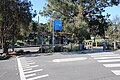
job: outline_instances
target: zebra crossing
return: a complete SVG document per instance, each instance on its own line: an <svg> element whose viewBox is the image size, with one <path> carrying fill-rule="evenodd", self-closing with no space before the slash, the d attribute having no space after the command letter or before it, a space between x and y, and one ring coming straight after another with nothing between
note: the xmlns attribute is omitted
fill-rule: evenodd
<svg viewBox="0 0 120 80"><path fill-rule="evenodd" d="M103 53L89 54L87 54L93 58L94 59L98 61L96 62L102 63L103 66L110 69L112 73L113 72L115 75L119 75L120 77L120 54L115 54L111 52L103 52Z"/></svg>
<svg viewBox="0 0 120 80"><path fill-rule="evenodd" d="M21 80L40 80L40 79L50 76L48 74L40 75L36 73L41 73L42 74L43 69L39 69L39 65L36 64L32 59L23 57L24 58L17 58L18 64L18 66L20 77Z"/></svg>

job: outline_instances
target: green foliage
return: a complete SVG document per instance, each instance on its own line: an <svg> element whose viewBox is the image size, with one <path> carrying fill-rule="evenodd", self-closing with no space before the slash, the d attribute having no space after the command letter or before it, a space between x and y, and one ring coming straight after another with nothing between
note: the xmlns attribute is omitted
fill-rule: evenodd
<svg viewBox="0 0 120 80"><path fill-rule="evenodd" d="M115 16L112 21L112 25L107 29L106 34L108 37L108 38L113 40L120 41L120 17L119 16Z"/></svg>
<svg viewBox="0 0 120 80"><path fill-rule="evenodd" d="M35 13L35 11L33 15L31 11L32 11L32 5L30 1L24 0L20 1L22 0L1 0L0 3L0 29L1 35L0 35L2 43L6 43L6 41L10 41L12 40L14 44L14 41L15 37L19 36L19 35L22 29L23 30L27 30L28 28L29 23L31 22L32 18Z"/></svg>
<svg viewBox="0 0 120 80"><path fill-rule="evenodd" d="M79 38L84 37L82 38L87 38L85 37L91 35L89 34L95 35L99 35L103 37L104 39L105 37L105 32L111 24L111 21L107 19L110 15L111 14L104 15L101 13L105 12L104 8L109 7L115 5L117 6L120 2L118 1L120 0L96 0L98 1L94 0L48 0L48 4L45 6L43 11L40 11L40 14L43 16L48 16L52 18L53 19L58 19L63 21L63 31L69 32L77 34L82 34L80 35L75 35ZM83 32L83 30L86 31L84 32L88 34L85 34Z"/></svg>

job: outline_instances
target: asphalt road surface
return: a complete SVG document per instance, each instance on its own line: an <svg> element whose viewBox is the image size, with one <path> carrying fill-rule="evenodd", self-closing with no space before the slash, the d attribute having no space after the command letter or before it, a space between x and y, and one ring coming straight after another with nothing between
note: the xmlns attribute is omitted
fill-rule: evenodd
<svg viewBox="0 0 120 80"><path fill-rule="evenodd" d="M86 54L69 54L69 53L62 55L64 54L59 54L59 53L51 55L33 54L32 55L20 56L16 58L13 58L9 60L5 61L0 61L0 80L120 80L120 51L115 51L117 52L105 52Z"/></svg>

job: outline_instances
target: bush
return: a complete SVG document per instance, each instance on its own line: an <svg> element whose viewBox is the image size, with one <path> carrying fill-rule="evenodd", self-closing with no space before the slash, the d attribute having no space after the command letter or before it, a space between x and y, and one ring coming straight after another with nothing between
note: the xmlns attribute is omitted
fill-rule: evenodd
<svg viewBox="0 0 120 80"><path fill-rule="evenodd" d="M52 47L50 46L41 46L43 47L38 49L40 50L37 52L44 53L51 53L52 51Z"/></svg>
<svg viewBox="0 0 120 80"><path fill-rule="evenodd" d="M68 48L64 47L63 50L63 52L69 52L72 51Z"/></svg>
<svg viewBox="0 0 120 80"><path fill-rule="evenodd" d="M54 52L62 52L63 51L63 47L59 45L58 45L54 47Z"/></svg>
<svg viewBox="0 0 120 80"><path fill-rule="evenodd" d="M0 53L0 60L4 60L9 58L9 57L6 53L2 53L1 55Z"/></svg>
<svg viewBox="0 0 120 80"><path fill-rule="evenodd" d="M117 43L117 48L120 49L120 43Z"/></svg>
<svg viewBox="0 0 120 80"><path fill-rule="evenodd" d="M17 55L22 55L24 52L25 51L21 49L17 51L16 52Z"/></svg>

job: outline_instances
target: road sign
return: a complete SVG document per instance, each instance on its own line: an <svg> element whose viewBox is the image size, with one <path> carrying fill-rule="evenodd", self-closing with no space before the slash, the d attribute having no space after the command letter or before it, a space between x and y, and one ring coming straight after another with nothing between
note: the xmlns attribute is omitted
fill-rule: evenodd
<svg viewBox="0 0 120 80"><path fill-rule="evenodd" d="M54 30L58 30L62 31L62 21L58 20L54 20Z"/></svg>

